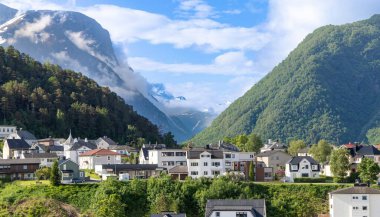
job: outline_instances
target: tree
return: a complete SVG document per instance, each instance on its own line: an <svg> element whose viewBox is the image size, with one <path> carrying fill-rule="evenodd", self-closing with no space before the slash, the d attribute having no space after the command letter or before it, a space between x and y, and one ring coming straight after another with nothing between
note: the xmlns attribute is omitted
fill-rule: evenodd
<svg viewBox="0 0 380 217"><path fill-rule="evenodd" d="M306 145L304 141L302 140L292 140L289 145L288 152L290 155L295 156L296 156L299 150L301 150L301 149L306 147Z"/></svg>
<svg viewBox="0 0 380 217"><path fill-rule="evenodd" d="M48 167L44 167L42 168L41 168L37 170L36 170L35 174L38 180L46 180L50 179L51 170L52 169Z"/></svg>
<svg viewBox="0 0 380 217"><path fill-rule="evenodd" d="M61 180L60 173L58 166L58 162L56 159L53 164L51 169L50 178L50 182L52 186L57 186L59 185Z"/></svg>
<svg viewBox="0 0 380 217"><path fill-rule="evenodd" d="M330 159L330 165L331 171L336 179L339 181L342 181L346 176L349 169L349 164L348 151L345 149L338 149L332 151Z"/></svg>
<svg viewBox="0 0 380 217"><path fill-rule="evenodd" d="M168 147L173 147L177 146L177 142L174 139L174 135L170 132L166 132L168 133L163 134L163 140L164 144Z"/></svg>
<svg viewBox="0 0 380 217"><path fill-rule="evenodd" d="M367 138L369 143L372 145L376 145L380 143L380 128L373 128L369 130L368 131L366 135Z"/></svg>
<svg viewBox="0 0 380 217"><path fill-rule="evenodd" d="M378 175L380 171L380 167L379 166L373 159L369 158L363 158L361 162L358 167L359 176L362 182L372 182L376 180L377 180L377 175Z"/></svg>
<svg viewBox="0 0 380 217"><path fill-rule="evenodd" d="M125 190L120 182L111 179L105 181L100 184L93 198L92 207L95 212L95 216L104 217L112 217L125 216L125 211L126 205L122 201L122 192Z"/></svg>
<svg viewBox="0 0 380 217"><path fill-rule="evenodd" d="M254 165L253 161L250 162L249 173L249 179L250 181L254 181L255 179L254 169Z"/></svg>
<svg viewBox="0 0 380 217"><path fill-rule="evenodd" d="M257 153L261 150L259 149L263 147L263 143L260 137L260 136L257 135L253 133L251 133L248 137L248 141L246 145L246 150L244 151L252 151Z"/></svg>
<svg viewBox="0 0 380 217"><path fill-rule="evenodd" d="M316 144L312 145L309 151L309 155L310 153L313 157L315 159L321 163L325 163L328 159L331 153L332 149L331 145L325 140L321 140Z"/></svg>

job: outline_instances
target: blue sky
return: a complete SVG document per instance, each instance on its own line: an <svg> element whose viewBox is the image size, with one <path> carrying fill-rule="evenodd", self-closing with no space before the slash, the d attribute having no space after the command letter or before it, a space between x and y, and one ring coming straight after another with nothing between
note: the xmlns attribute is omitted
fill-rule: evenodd
<svg viewBox="0 0 380 217"><path fill-rule="evenodd" d="M268 73L276 65L288 55L304 37L318 27L329 24L342 24L368 18L376 13L380 13L380 3L376 0L325 0L208 0L120 0L112 1L90 0L51 1L41 0L0 0L7 5L20 9L50 9L73 10L81 12L95 19L105 28L109 30L116 49L121 59L127 60L129 65L149 82L156 83L163 83L168 91L177 96L185 96L188 100L181 105L172 106L191 106L201 109L212 109L220 113L231 102L243 94L255 83Z"/></svg>

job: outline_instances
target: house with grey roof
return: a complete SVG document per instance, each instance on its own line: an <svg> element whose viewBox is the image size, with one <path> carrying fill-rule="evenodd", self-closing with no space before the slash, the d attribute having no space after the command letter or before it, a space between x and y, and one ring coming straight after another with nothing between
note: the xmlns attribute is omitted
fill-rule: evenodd
<svg viewBox="0 0 380 217"><path fill-rule="evenodd" d="M168 212L161 212L163 213L155 214L151 214L150 217L186 217L186 214L184 213Z"/></svg>
<svg viewBox="0 0 380 217"><path fill-rule="evenodd" d="M69 136L66 140L62 145L64 150L64 155L66 159L70 159L74 162L78 164L79 164L79 155L91 150L97 149L97 145L89 140L87 139L81 140L83 139L77 138L73 139L71 132L70 132Z"/></svg>
<svg viewBox="0 0 380 217"><path fill-rule="evenodd" d="M10 125L0 125L0 139L2 139L6 138L11 134L17 131L17 130L16 126Z"/></svg>
<svg viewBox="0 0 380 217"><path fill-rule="evenodd" d="M59 159L56 153L36 153L30 152L32 153L26 153L22 155L21 159L39 159L40 161L40 166L51 167L54 161Z"/></svg>
<svg viewBox="0 0 380 217"><path fill-rule="evenodd" d="M186 158L187 156L188 175L193 178L207 177L212 178L221 175L226 172L225 166L224 155L223 151L216 149L211 149L208 145L204 148L193 148L187 151Z"/></svg>
<svg viewBox="0 0 380 217"><path fill-rule="evenodd" d="M309 156L297 156L291 158L286 165L285 173L285 177L286 181L293 182L295 178L319 178L320 168L320 167L319 163Z"/></svg>
<svg viewBox="0 0 380 217"><path fill-rule="evenodd" d="M285 152L287 149L287 145L278 141L279 140L273 140L269 139L267 143L266 142L260 150L260 152L263 152L277 150Z"/></svg>
<svg viewBox="0 0 380 217"><path fill-rule="evenodd" d="M64 183L71 183L73 179L76 180L85 180L85 173L84 171L80 171L79 166L78 164L74 162L70 159L63 159L58 161L58 167L61 173L61 182Z"/></svg>
<svg viewBox="0 0 380 217"><path fill-rule="evenodd" d="M380 190L372 188L362 184L355 184L354 187L340 189L333 191L329 193L329 199L330 217L342 217L340 216L348 217L365 216L370 217L374 217L379 215L380 211L380 206L377 204L380 204Z"/></svg>
<svg viewBox="0 0 380 217"><path fill-rule="evenodd" d="M110 138L109 138L106 136L102 137L101 137L96 140L95 143L96 144L98 149L109 149L110 146L115 146L118 144Z"/></svg>
<svg viewBox="0 0 380 217"><path fill-rule="evenodd" d="M10 139L22 139L26 141L30 146L35 143L37 142L37 138L30 132L29 131L20 129L19 131L9 134L7 138Z"/></svg>
<svg viewBox="0 0 380 217"><path fill-rule="evenodd" d="M205 212L205 217L266 217L266 210L265 199L252 199L248 200L242 199L223 199L219 200L207 200Z"/></svg>
<svg viewBox="0 0 380 217"><path fill-rule="evenodd" d="M137 155L138 153L138 151L134 148L130 146L126 145L111 145L107 148L112 151L117 152L120 154L124 155L129 156L132 154Z"/></svg>
<svg viewBox="0 0 380 217"><path fill-rule="evenodd" d="M271 167L273 168L273 172L282 171L285 169L285 166L288 161L292 158L292 156L285 152L280 150L270 150L272 151L267 151L259 153L256 156L256 160L259 161L264 162L266 167Z"/></svg>
<svg viewBox="0 0 380 217"><path fill-rule="evenodd" d="M0 179L5 179L9 178L11 180L30 180L35 178L34 174L36 171L40 166L40 161L39 159L35 159L29 158L31 159L0 159Z"/></svg>
<svg viewBox="0 0 380 217"><path fill-rule="evenodd" d="M162 167L160 167L156 164L103 164L101 165L95 165L95 171L98 175L102 176L102 179L105 179L110 175L120 176L122 174L130 179L146 179L153 176L153 177L158 176L163 172L167 170L166 169Z"/></svg>
<svg viewBox="0 0 380 217"><path fill-rule="evenodd" d="M7 139L4 141L3 152L3 159L19 159L23 153L28 153L31 151L29 150L31 146L24 140L22 139Z"/></svg>

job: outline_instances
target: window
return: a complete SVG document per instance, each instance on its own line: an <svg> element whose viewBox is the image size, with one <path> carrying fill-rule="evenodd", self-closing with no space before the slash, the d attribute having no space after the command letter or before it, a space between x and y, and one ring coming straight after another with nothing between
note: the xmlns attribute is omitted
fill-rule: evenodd
<svg viewBox="0 0 380 217"><path fill-rule="evenodd" d="M309 174L307 173L302 173L302 177L309 177Z"/></svg>
<svg viewBox="0 0 380 217"><path fill-rule="evenodd" d="M362 209L363 210L367 210L367 206L363 206Z"/></svg>
<svg viewBox="0 0 380 217"><path fill-rule="evenodd" d="M233 157L231 158L235 158L235 154L230 155Z"/></svg>
<svg viewBox="0 0 380 217"><path fill-rule="evenodd" d="M272 177L272 174L269 172L265 172L264 175L264 177L268 178Z"/></svg>
<svg viewBox="0 0 380 217"><path fill-rule="evenodd" d="M212 175L220 175L220 171L212 171Z"/></svg>
<svg viewBox="0 0 380 217"><path fill-rule="evenodd" d="M220 217L220 212L216 212L216 217Z"/></svg>
<svg viewBox="0 0 380 217"><path fill-rule="evenodd" d="M175 164L175 162L173 161L163 161L162 164L162 166L174 166Z"/></svg>
<svg viewBox="0 0 380 217"><path fill-rule="evenodd" d="M220 162L212 162L212 166L218 167L219 165L220 167Z"/></svg>
<svg viewBox="0 0 380 217"><path fill-rule="evenodd" d="M247 212L236 212L236 217L247 217Z"/></svg>
<svg viewBox="0 0 380 217"><path fill-rule="evenodd" d="M165 157L170 156L174 156L174 152L163 152L162 151L161 156Z"/></svg>
<svg viewBox="0 0 380 217"><path fill-rule="evenodd" d="M27 165L23 165L23 169L26 170L27 169Z"/></svg>
<svg viewBox="0 0 380 217"><path fill-rule="evenodd" d="M358 207L353 207L353 210L358 210Z"/></svg>
<svg viewBox="0 0 380 217"><path fill-rule="evenodd" d="M208 175L208 171L204 171L204 175Z"/></svg>
<svg viewBox="0 0 380 217"><path fill-rule="evenodd" d="M358 196L353 196L352 200L353 199L358 199Z"/></svg>
<svg viewBox="0 0 380 217"><path fill-rule="evenodd" d="M198 162L191 162L191 166L198 166Z"/></svg>
<svg viewBox="0 0 380 217"><path fill-rule="evenodd" d="M225 154L225 158L231 158L231 154Z"/></svg>
<svg viewBox="0 0 380 217"><path fill-rule="evenodd" d="M250 155L250 158L253 158L253 155Z"/></svg>
<svg viewBox="0 0 380 217"><path fill-rule="evenodd" d="M66 164L63 165L63 170L68 170L66 168Z"/></svg>
<svg viewBox="0 0 380 217"><path fill-rule="evenodd" d="M208 163L206 162L204 162L204 166L208 166Z"/></svg>
<svg viewBox="0 0 380 217"><path fill-rule="evenodd" d="M186 161L176 161L176 165L185 166L186 166Z"/></svg>
<svg viewBox="0 0 380 217"><path fill-rule="evenodd" d="M176 152L176 156L186 156L186 152Z"/></svg>
<svg viewBox="0 0 380 217"><path fill-rule="evenodd" d="M84 172L80 171L80 177L83 177L84 176Z"/></svg>
<svg viewBox="0 0 380 217"><path fill-rule="evenodd" d="M191 175L198 175L198 171L191 171Z"/></svg>
<svg viewBox="0 0 380 217"><path fill-rule="evenodd" d="M312 170L318 170L318 165L312 165Z"/></svg>
<svg viewBox="0 0 380 217"><path fill-rule="evenodd" d="M227 161L225 162L225 166L231 166L231 162Z"/></svg>
<svg viewBox="0 0 380 217"><path fill-rule="evenodd" d="M298 166L296 165L292 165L291 168L291 170L298 170Z"/></svg>
<svg viewBox="0 0 380 217"><path fill-rule="evenodd" d="M279 156L276 156L276 160L279 160Z"/></svg>
<svg viewBox="0 0 380 217"><path fill-rule="evenodd" d="M110 161L111 159L111 157L109 156L107 156L107 160Z"/></svg>
<svg viewBox="0 0 380 217"><path fill-rule="evenodd" d="M362 196L362 200L367 200L367 196Z"/></svg>

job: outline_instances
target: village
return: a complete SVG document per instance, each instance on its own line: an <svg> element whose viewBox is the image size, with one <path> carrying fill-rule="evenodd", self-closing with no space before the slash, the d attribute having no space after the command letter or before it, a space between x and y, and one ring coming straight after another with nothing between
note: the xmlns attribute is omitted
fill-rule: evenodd
<svg viewBox="0 0 380 217"><path fill-rule="evenodd" d="M143 144L139 150L127 145L119 144L106 136L93 140L88 139L74 138L70 131L67 138L50 138L38 139L27 130L19 129L15 126L0 126L0 137L4 142L0 162L0 179L12 181L17 180L39 180L45 178L38 173L41 169L50 167L57 161L62 184L90 183L113 179L124 181L135 179L146 179L166 174L176 180L195 179L203 177L212 179L216 177L227 176L237 180L246 180L258 182L282 182L289 183L298 182L311 183L326 182L333 176L329 162L317 162L309 152L310 147L299 149L294 157L288 153L288 145L270 139L264 144L259 153L251 152L242 152L234 145L220 141L216 144L209 144L203 147L167 148L165 144ZM369 187L369 183L363 183L356 177L354 187L336 190L330 193L330 216L341 216L349 206L354 209L350 214L359 213L361 217L367 214L380 211L374 204L380 202L380 191ZM258 216L266 216L264 199L257 200L209 200L206 206L206 216L257 216L247 214L247 210L262 213ZM348 143L331 149L345 149L349 155L349 162L347 176L357 173L358 166L364 158L372 159L376 164L380 163L380 152L376 146ZM232 210L231 204L235 204L242 210ZM185 216L185 214L179 214L171 213L171 216ZM164 216L164 214L151 215L153 216ZM238 214L229 215L233 212Z"/></svg>

